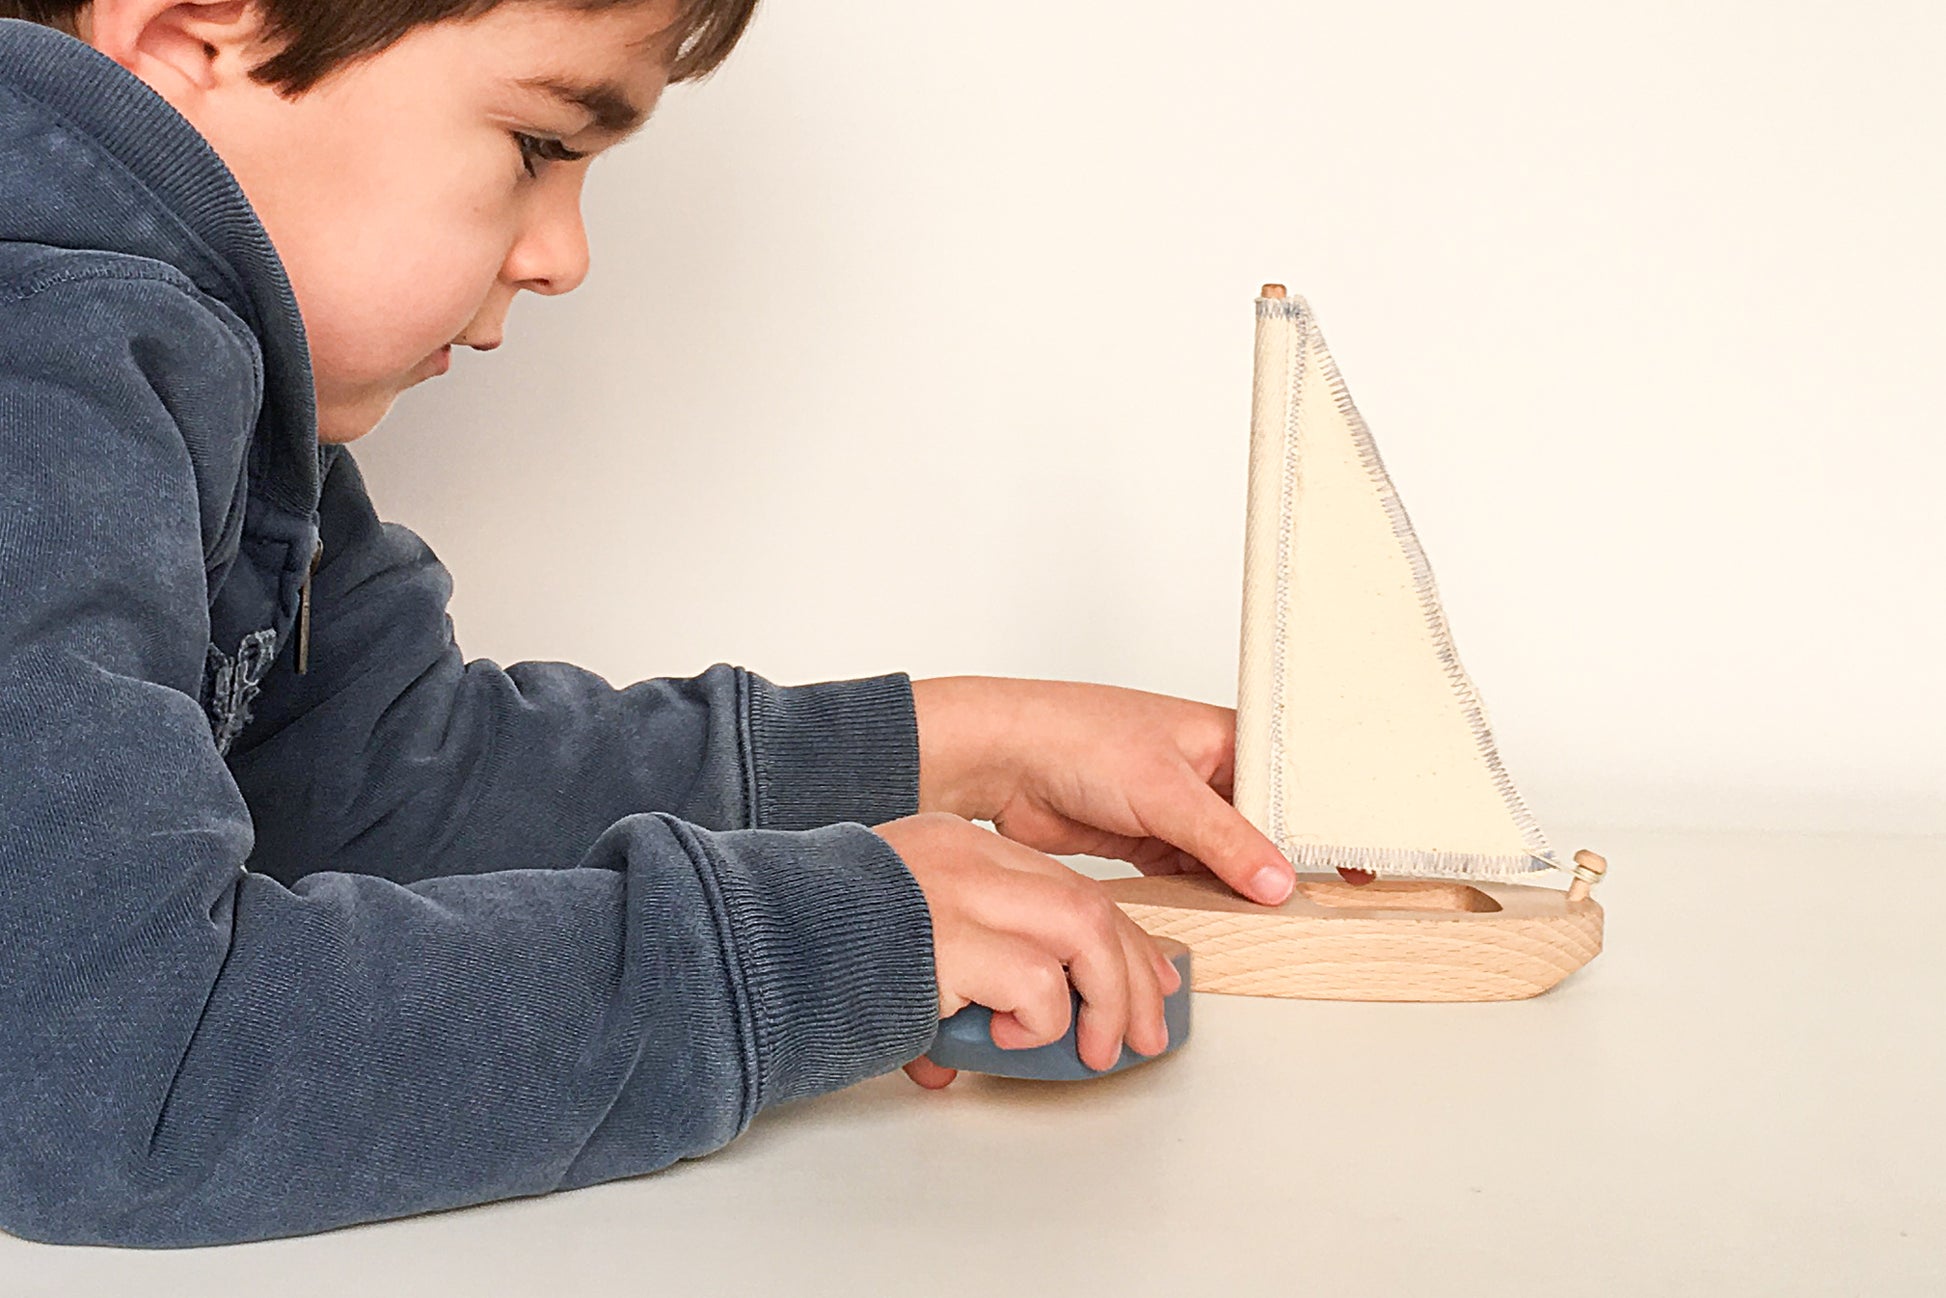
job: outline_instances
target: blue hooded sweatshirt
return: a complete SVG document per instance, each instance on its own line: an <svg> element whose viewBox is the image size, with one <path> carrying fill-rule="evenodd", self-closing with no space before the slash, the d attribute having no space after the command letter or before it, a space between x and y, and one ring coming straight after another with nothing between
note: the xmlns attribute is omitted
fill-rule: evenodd
<svg viewBox="0 0 1946 1298"><path fill-rule="evenodd" d="M629 1177L719 1149L768 1106L853 1085L923 1054L938 1027L931 921L923 893L899 856L867 826L917 812L918 748L910 678L902 674L783 688L732 664L618 688L570 663L465 661L452 635L449 574L419 536L376 515L350 450L319 443L303 324L279 257L233 175L195 128L143 82L78 39L25 21L0 20L0 1228L35 1241L165 1248L264 1239Z"/></svg>

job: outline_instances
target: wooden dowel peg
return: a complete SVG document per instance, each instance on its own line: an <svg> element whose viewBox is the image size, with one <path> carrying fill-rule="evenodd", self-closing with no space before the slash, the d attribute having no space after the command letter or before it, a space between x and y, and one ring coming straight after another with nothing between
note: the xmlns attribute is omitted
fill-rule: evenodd
<svg viewBox="0 0 1946 1298"><path fill-rule="evenodd" d="M1576 865L1575 877L1568 890L1567 897L1570 902L1587 899L1594 884L1600 882L1605 875L1607 864L1605 857L1583 848L1575 853L1573 859Z"/></svg>

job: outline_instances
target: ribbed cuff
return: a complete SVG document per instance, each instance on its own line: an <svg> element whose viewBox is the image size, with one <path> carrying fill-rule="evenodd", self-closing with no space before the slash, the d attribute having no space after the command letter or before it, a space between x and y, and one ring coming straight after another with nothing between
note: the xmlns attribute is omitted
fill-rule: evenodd
<svg viewBox="0 0 1946 1298"><path fill-rule="evenodd" d="M808 831L696 830L716 865L735 955L755 1027L759 1084L754 1109L840 1089L910 1063L927 1049L937 1032L939 1002L930 911L918 883L891 845L860 823L839 823Z"/></svg>
<svg viewBox="0 0 1946 1298"><path fill-rule="evenodd" d="M741 668L746 679L747 715L755 785L751 798L755 828L801 830L844 822L875 825L918 813L919 747L911 678L905 672L797 686L780 686Z"/></svg>

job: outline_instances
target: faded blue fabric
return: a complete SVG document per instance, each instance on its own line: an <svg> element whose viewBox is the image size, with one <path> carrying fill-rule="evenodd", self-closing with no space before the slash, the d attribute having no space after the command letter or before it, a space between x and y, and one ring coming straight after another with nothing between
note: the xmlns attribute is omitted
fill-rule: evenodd
<svg viewBox="0 0 1946 1298"><path fill-rule="evenodd" d="M918 1057L938 1027L931 926L923 894L895 851L865 827L916 812L919 750L906 674L783 688L734 665L617 688L569 663L464 661L452 634L449 573L412 531L377 518L350 451L317 443L303 326L280 261L233 176L192 126L141 81L78 40L34 24L0 19L0 1229L43 1242L169 1247L271 1238L636 1175L721 1148L770 1105L847 1086ZM292 637L301 586L321 537L308 672L295 673Z"/></svg>

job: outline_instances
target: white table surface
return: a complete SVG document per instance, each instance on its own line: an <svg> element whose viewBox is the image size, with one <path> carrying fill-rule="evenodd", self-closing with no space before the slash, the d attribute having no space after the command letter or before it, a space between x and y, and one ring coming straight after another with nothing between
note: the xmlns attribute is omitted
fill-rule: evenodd
<svg viewBox="0 0 1946 1298"><path fill-rule="evenodd" d="M177 1251L59 1248L0 1237L0 1295L410 1294L1307 1294L1330 1295L1946 1295L1946 839L1553 829L1557 849L1593 848L1608 856L1606 951L1554 990L1529 1001L1474 1006L1308 1002L1197 994L1192 1041L1178 1054L1124 1074L1081 1083L1031 1083L967 1075L935 1094L893 1073L847 1091L770 1110L724 1151L625 1182L259 1244Z"/></svg>

